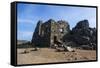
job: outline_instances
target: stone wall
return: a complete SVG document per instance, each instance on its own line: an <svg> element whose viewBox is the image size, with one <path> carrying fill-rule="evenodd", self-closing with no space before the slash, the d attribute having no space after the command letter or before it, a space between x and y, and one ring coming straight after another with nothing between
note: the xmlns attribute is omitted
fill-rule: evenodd
<svg viewBox="0 0 100 68"><path fill-rule="evenodd" d="M43 23L44 22L40 21L38 22L34 33L32 39L32 43L33 43L38 46L50 46L54 44L54 40L58 40L62 41L62 37L67 33L70 31L69 25L68 22L62 20L58 21L57 22L52 19L49 19L49 20Z"/></svg>

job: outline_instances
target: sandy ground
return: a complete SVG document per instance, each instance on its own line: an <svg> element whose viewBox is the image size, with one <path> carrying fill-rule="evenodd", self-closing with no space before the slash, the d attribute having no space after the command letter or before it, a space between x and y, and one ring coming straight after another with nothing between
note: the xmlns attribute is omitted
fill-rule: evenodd
<svg viewBox="0 0 100 68"><path fill-rule="evenodd" d="M37 51L33 51L33 49L32 48L28 48L26 49L30 52L28 53L24 53L25 49L17 49L17 61L18 63L16 64L34 64L49 63L62 62L66 62L81 61L96 60L96 51L94 50L75 50L75 52L56 52L55 49L47 48L41 48Z"/></svg>

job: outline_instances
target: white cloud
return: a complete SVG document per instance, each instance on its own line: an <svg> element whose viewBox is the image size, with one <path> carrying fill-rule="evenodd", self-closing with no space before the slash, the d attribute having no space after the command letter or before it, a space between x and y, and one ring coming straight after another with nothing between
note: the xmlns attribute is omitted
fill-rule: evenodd
<svg viewBox="0 0 100 68"><path fill-rule="evenodd" d="M18 31L17 36L18 39L23 40L31 40L33 33L34 32L28 31Z"/></svg>
<svg viewBox="0 0 100 68"><path fill-rule="evenodd" d="M34 24L33 21L34 20L26 19L18 19L18 23L25 23Z"/></svg>
<svg viewBox="0 0 100 68"><path fill-rule="evenodd" d="M89 26L93 28L96 27L96 18L90 18L89 21Z"/></svg>

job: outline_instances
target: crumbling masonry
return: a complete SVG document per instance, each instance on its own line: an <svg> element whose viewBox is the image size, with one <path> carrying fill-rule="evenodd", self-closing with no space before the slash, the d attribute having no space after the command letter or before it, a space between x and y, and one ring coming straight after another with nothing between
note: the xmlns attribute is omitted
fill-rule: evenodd
<svg viewBox="0 0 100 68"><path fill-rule="evenodd" d="M69 33L70 29L70 27L68 23L68 22L61 20L57 21L57 22L52 19L49 19L49 20L43 23L42 21L38 21L37 25L34 32L32 39L32 43L33 43L38 46L43 46L41 47L45 46L43 47L49 47L53 45L55 40L62 41L62 37L66 34Z"/></svg>

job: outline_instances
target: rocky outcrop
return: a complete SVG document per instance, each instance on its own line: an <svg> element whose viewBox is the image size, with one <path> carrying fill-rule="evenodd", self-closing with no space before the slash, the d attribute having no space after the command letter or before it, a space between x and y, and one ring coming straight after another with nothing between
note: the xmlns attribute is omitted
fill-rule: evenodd
<svg viewBox="0 0 100 68"><path fill-rule="evenodd" d="M38 21L37 25L36 26L34 33L33 31L33 36L31 42L35 44L36 45L38 45L38 42L42 42L39 40L41 40L40 33L40 29L43 22L42 21Z"/></svg>
<svg viewBox="0 0 100 68"><path fill-rule="evenodd" d="M89 27L89 23L88 20L83 20L79 22L78 22L76 26L74 27L70 33L71 34L67 34L64 39L68 42L69 41L70 41L77 44L78 45L74 45L72 46L78 47L82 47L84 50L84 48L87 49L85 48L90 49L96 49L97 41L96 43L97 39L96 41L96 34L97 36L96 31L97 33L96 28L93 28ZM83 46L84 45L86 46Z"/></svg>
<svg viewBox="0 0 100 68"><path fill-rule="evenodd" d="M56 21L52 19L49 19L49 20L45 22L39 21L38 22L33 35L32 40L31 42L37 46L38 45L42 47L47 46L47 47L51 47L55 45L56 43L59 47L61 45L75 47L79 47L83 49L96 49L97 47L97 33L96 35L97 31L96 28L93 28L89 27L89 23L88 20L83 20L78 22L74 28L73 27L71 31L70 29L70 25L68 24L69 23L63 20ZM61 44L58 44L59 40Z"/></svg>

